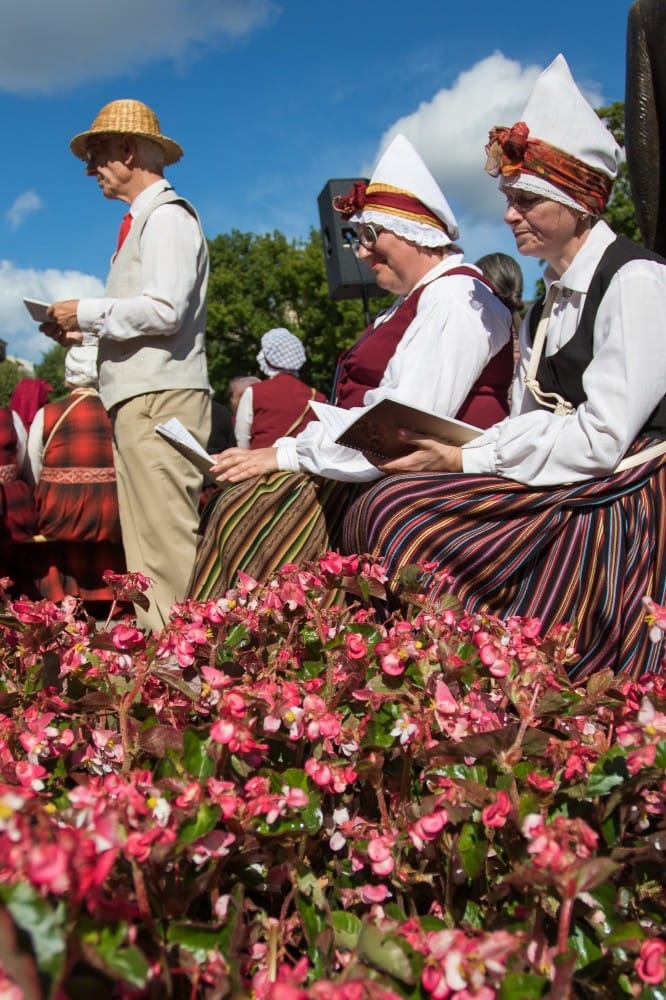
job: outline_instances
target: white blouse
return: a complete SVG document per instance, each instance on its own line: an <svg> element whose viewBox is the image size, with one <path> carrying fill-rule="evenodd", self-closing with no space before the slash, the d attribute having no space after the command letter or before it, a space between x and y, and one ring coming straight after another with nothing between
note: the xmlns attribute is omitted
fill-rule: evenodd
<svg viewBox="0 0 666 1000"><path fill-rule="evenodd" d="M511 314L486 286L466 275L457 275L449 280L433 280L443 273L462 264L462 254L452 254L429 271L411 292L424 285L415 316L402 337L386 369L378 388L365 393L364 406L350 408L349 413L361 414L365 408L387 395L395 396L416 407L446 416L456 415L485 366L510 338ZM279 469L302 471L341 481L372 481L382 474L357 451L335 444L317 421L313 421L296 437L277 440ZM399 297L386 312L376 318L375 327L387 320L404 300Z"/></svg>
<svg viewBox="0 0 666 1000"><path fill-rule="evenodd" d="M527 317L519 333L521 361L514 381L511 416L463 447L463 466L466 473L492 473L537 487L563 484L606 475L615 468L662 397L666 394L666 266L645 259L628 262L614 275L599 307L594 324L593 359L581 377L587 399L572 415L555 415L552 411L540 409L523 383L531 352L527 337ZM546 335L545 355L551 355L572 338L579 324L592 276L605 250L616 237L604 221L598 221L565 273L559 279L548 269L544 275L547 290L552 286L557 289Z"/></svg>

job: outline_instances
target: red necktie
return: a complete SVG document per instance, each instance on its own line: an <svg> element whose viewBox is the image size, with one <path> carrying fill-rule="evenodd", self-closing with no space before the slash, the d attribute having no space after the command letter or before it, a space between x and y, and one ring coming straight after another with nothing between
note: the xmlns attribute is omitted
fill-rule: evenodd
<svg viewBox="0 0 666 1000"><path fill-rule="evenodd" d="M127 212L122 218L119 230L116 249L116 254L119 252L130 229L132 224L132 216L130 212Z"/></svg>

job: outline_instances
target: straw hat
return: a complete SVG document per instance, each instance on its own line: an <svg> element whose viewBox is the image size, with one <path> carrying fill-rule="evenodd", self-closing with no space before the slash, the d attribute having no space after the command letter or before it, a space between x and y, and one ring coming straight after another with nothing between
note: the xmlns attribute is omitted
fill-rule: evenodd
<svg viewBox="0 0 666 1000"><path fill-rule="evenodd" d="M173 164L181 158L183 151L179 144L162 134L157 116L148 106L139 101L130 99L120 99L105 105L98 113L89 130L76 135L70 142L70 149L79 159L86 160L87 144L90 137L97 135L138 135L152 140L161 146L165 154L165 165Z"/></svg>

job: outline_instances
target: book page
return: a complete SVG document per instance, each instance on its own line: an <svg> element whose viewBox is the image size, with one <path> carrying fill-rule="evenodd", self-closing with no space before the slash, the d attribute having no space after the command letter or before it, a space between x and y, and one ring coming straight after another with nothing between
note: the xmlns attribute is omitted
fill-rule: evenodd
<svg viewBox="0 0 666 1000"><path fill-rule="evenodd" d="M164 423L160 423L155 426L155 430L195 464L202 472L207 473L214 463L213 459L184 426L180 420L174 417Z"/></svg>
<svg viewBox="0 0 666 1000"><path fill-rule="evenodd" d="M23 301L31 316L37 323L53 322L47 315L47 310L50 304L45 302L28 298L24 298Z"/></svg>

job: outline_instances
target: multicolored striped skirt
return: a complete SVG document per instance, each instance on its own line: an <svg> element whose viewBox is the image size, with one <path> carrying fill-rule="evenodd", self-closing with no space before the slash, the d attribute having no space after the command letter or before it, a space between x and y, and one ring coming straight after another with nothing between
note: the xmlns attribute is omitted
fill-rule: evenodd
<svg viewBox="0 0 666 1000"><path fill-rule="evenodd" d="M490 475L427 474L390 476L370 487L348 510L343 530L342 550L347 553L369 553L380 558L390 578L391 602L397 608L401 602L400 571L412 564L432 561L452 576L450 584L431 578L429 596L434 600L445 591L456 593L467 610L489 612L505 620L513 615L540 618L543 633L555 625L569 623L577 630L576 651L580 658L570 672L579 680L603 668L636 676L648 670L660 670L661 646L650 642L642 599L645 594L661 605L666 602L666 461L662 458L603 479L554 488L538 489Z"/></svg>
<svg viewBox="0 0 666 1000"><path fill-rule="evenodd" d="M220 490L211 498L202 514L199 542L195 564L188 588L188 596L197 600L215 599L225 595L236 583L239 569L260 581L266 580L285 563L299 563L316 559L326 551L338 545L344 514L350 501L358 492L359 486L290 472L279 472L253 478Z"/></svg>

